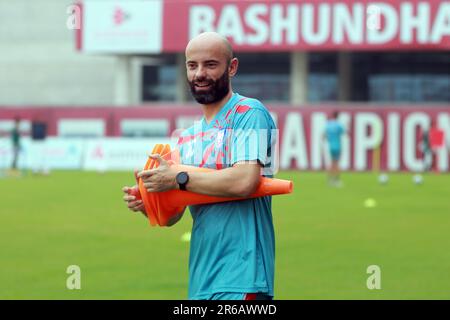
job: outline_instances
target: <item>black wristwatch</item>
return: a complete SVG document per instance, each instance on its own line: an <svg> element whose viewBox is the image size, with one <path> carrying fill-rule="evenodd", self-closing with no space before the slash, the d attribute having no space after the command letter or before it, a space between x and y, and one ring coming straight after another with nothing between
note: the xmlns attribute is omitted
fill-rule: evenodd
<svg viewBox="0 0 450 320"><path fill-rule="evenodd" d="M189 181L189 176L187 172L179 172L176 176L176 182L178 183L180 190L186 190L186 186Z"/></svg>

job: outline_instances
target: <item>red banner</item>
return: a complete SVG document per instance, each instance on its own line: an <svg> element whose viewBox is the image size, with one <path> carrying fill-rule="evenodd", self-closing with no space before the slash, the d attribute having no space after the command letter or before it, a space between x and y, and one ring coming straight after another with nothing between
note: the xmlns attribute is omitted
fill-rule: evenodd
<svg viewBox="0 0 450 320"><path fill-rule="evenodd" d="M262 1L165 1L163 9L164 20L163 31L163 51L182 51L190 38L204 31L215 31L228 37L236 51L338 50L342 49L361 50L421 50L425 49L450 50L450 1L432 0L427 1L411 0L402 0L358 1L346 0L272 1L264 0Z"/></svg>

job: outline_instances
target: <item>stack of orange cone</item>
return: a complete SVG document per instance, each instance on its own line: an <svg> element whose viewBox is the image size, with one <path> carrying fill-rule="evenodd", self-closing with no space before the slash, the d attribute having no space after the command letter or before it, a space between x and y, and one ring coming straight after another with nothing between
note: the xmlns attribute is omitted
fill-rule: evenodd
<svg viewBox="0 0 450 320"><path fill-rule="evenodd" d="M138 199L142 199L147 215L152 226L159 225L165 227L172 217L184 211L187 205L215 203L231 201L244 200L243 198L209 196L187 191L173 190L162 192L147 192L147 191L141 178L136 177L137 183L137 188L131 190L129 193L133 195ZM293 187L292 181L262 177L255 192L245 199L256 198L271 195L287 194L292 192ZM179 171L184 171L188 172L199 171L210 172L215 170L213 169L182 165L179 164L179 155L176 150L172 153L169 145L157 144L153 149L152 154L160 154L162 158L170 162ZM149 158L143 170L149 170L157 167L159 164L156 160Z"/></svg>

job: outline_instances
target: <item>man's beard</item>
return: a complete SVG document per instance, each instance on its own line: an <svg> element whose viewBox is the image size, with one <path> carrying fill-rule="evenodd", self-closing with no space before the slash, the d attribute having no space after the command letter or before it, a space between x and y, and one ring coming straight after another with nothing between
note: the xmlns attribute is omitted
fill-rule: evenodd
<svg viewBox="0 0 450 320"><path fill-rule="evenodd" d="M192 81L188 81L190 88L191 93L194 98L198 103L203 104L211 104L219 101L223 99L229 92L229 82L228 67L219 79L215 81L211 79L205 78L197 78ZM199 92L196 91L195 82L207 82L212 86L207 90Z"/></svg>

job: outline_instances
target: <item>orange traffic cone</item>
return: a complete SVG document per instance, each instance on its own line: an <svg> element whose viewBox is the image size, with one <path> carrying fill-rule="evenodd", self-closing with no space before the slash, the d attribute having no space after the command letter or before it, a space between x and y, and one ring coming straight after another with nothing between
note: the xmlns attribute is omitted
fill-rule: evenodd
<svg viewBox="0 0 450 320"><path fill-rule="evenodd" d="M184 211L186 206L190 205L214 203L242 200L266 196L291 193L293 189L292 181L262 177L256 191L247 198L208 196L188 191L172 190L164 192L147 192L142 180L138 178L138 189L132 189L130 193L143 201L151 226L155 225L166 226L169 220L174 216ZM177 171L181 171L192 172L197 171L210 172L215 170L213 169L203 168L178 164L179 155L176 150L170 153L170 145L156 145L151 154L157 153L162 154L162 158L171 162L176 167ZM154 160L149 158L144 169L148 170L157 167L158 163Z"/></svg>

